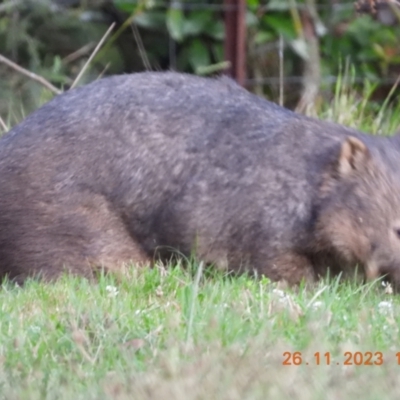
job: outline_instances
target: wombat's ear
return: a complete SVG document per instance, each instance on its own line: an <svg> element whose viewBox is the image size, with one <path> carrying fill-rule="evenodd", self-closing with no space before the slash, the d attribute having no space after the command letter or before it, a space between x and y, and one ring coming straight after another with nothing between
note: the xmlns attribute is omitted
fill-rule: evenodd
<svg viewBox="0 0 400 400"><path fill-rule="evenodd" d="M360 170L365 166L368 161L370 157L370 153L366 145L362 141L355 137L349 136L342 144L339 156L338 165L338 171L342 176L346 176L350 174L355 171Z"/></svg>

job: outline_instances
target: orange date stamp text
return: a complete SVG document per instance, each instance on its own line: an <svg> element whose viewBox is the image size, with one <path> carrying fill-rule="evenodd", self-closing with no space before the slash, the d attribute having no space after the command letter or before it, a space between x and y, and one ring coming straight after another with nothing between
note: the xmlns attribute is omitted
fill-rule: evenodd
<svg viewBox="0 0 400 400"><path fill-rule="evenodd" d="M283 352L283 358L282 365L288 366L311 365L326 365L361 366L378 366L383 365L384 361L383 353L378 351L376 352L368 352L370 351L362 352L358 351L354 352L348 351L333 357L330 352L315 352L312 358L305 359L300 351L296 352ZM397 364L400 365L400 351L396 355Z"/></svg>

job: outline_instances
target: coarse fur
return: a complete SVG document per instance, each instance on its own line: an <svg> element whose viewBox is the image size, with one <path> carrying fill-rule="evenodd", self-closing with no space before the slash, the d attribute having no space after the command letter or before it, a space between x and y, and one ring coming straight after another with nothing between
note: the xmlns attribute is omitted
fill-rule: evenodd
<svg viewBox="0 0 400 400"><path fill-rule="evenodd" d="M353 271L357 263L371 279L388 272L395 282L400 282L400 168L398 147L392 138L373 137L339 125L301 116L249 93L227 78L209 79L171 72L157 73L149 72L105 78L60 95L29 116L0 140L0 273L22 282L28 276L41 275L47 279L55 278L64 270L91 277L97 267L116 272L128 261L145 264L157 258L168 260L175 251L185 255L195 254L199 259L231 271L254 270L275 280L285 280L292 284L312 280L328 271Z"/></svg>

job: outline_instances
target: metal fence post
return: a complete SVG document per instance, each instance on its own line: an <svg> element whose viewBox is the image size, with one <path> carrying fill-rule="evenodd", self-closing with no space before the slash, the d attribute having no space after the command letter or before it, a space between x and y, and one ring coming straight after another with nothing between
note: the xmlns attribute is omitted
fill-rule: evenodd
<svg viewBox="0 0 400 400"><path fill-rule="evenodd" d="M246 0L224 0L225 26L225 37L224 48L225 60L230 61L230 66L226 71L226 73L237 81L240 85L244 86L246 78L246 67L245 63L246 57L246 26L245 22L246 4Z"/></svg>

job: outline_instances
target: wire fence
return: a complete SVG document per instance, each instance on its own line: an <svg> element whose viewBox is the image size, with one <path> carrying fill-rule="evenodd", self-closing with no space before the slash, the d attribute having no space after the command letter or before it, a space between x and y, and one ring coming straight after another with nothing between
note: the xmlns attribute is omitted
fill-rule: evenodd
<svg viewBox="0 0 400 400"><path fill-rule="evenodd" d="M290 86L291 96L300 93L303 77L301 69L302 59L293 55L293 46L290 40L283 40L283 45L278 36L275 40L271 40L264 44L259 44L251 49L247 48L247 67L250 59L270 57L268 61L263 60L260 64L274 64L271 59L278 59L280 50L285 51L285 58L296 58L291 64L296 64L296 74L291 71L284 71L283 84ZM320 36L320 40L324 42L324 37L338 35L335 30L339 24L345 25L356 18L354 1L343 1L333 0L329 2L316 2L315 7L319 15L318 17L326 30L325 34ZM173 0L172 2L154 1L150 3L155 7L178 9L190 12L200 10L205 10L217 13L221 16L225 13L237 10L238 4L225 4L221 1L197 2ZM248 77L245 81L245 85L250 88L256 85L270 86L274 91L283 82L279 75L278 68L266 68L260 67L257 76L248 71ZM265 1L265 5L260 3L256 9L247 3L247 9L258 15L265 15L284 11L290 13L295 7L298 11L307 10L307 5L298 3L294 1ZM372 83L379 85L393 85L397 80L397 75L371 74L366 75L356 74L351 77L353 83L363 83L367 79ZM169 45L170 66L173 70L177 68L177 42L170 36ZM321 84L326 86L336 84L338 77L328 73L323 73L320 80ZM358 55L354 53L349 56L351 63L351 58Z"/></svg>
<svg viewBox="0 0 400 400"><path fill-rule="evenodd" d="M307 4L292 0L246 0L246 51L244 59L247 73L244 82L245 86L259 93L264 92L276 101L283 85L285 92L285 100L298 99L304 84L304 60L295 47L304 32L304 26L295 27L297 37L291 37L286 33L296 25L296 16L308 11ZM132 24L132 32L127 28L128 46L129 51L137 50L134 68L129 65L123 72L136 71L140 68L147 69L164 69L185 70L181 65L182 56L189 54L194 48L190 47L198 38L202 41L203 50L197 46L195 58L203 58L205 50L211 54L207 56L209 63L201 71L190 65L193 71L197 73L224 72L226 67L226 42L224 51L223 37L214 38L212 44L203 30L197 37L195 32L198 28L199 18L192 18L194 14L208 13L209 17L221 23L225 22L227 14L239 11L239 1L217 0L139 0L125 3L157 18L161 14L166 15L168 10L177 10L183 13L193 32L182 40L177 40L167 23L168 29L163 33L154 34L154 21L150 19ZM321 69L320 83L323 88L332 87L338 80L339 65L356 60L359 66L365 64L366 68L356 68L351 77L351 82L363 84L366 80L379 86L396 84L398 77L396 70L400 62L400 40L393 44L393 32L389 32L392 27L383 27L385 31L381 38L381 44L358 37L374 29L379 31L379 24L368 21L364 24L364 31L356 32L354 26L351 34L360 42L349 50L348 28L357 18L354 5L355 1L325 0L315 0L318 21L325 31L316 35L320 43ZM52 4L53 14L60 14L67 10L72 14L77 15L76 7L87 10L81 5L92 3L76 0L41 0L45 3ZM30 4L32 9L40 2L20 0L0 0L0 19L20 6ZM89 19L108 24L115 15L102 9L100 13L91 11L82 12L80 18L83 25ZM151 36L163 39L163 61L159 61L154 40L147 40ZM119 11L125 11L117 5L124 2L100 1L96 4L112 5ZM340 52L343 38L343 58L333 56L330 46ZM81 50L75 48L69 53L60 55L61 62L71 54ZM9 52L11 60L18 53L17 48ZM123 16L121 26L125 23L130 14L126 12ZM28 49L36 44L31 39ZM368 67L375 63L374 72ZM12 19L18 22L18 16L13 15ZM258 40L264 34L267 40ZM7 83L5 79L0 86L4 87Z"/></svg>

